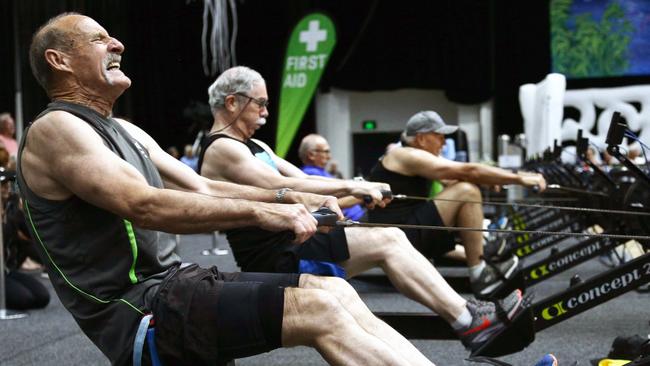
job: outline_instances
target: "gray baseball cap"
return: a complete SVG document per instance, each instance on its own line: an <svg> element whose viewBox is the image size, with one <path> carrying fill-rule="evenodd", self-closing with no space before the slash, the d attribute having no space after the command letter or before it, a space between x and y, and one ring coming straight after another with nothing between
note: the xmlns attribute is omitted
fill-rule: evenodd
<svg viewBox="0 0 650 366"><path fill-rule="evenodd" d="M458 126L445 125L445 123L438 113L431 111L421 111L411 117L406 124L405 132L406 136L414 136L418 133L422 133L433 132L445 135L453 133L458 129Z"/></svg>

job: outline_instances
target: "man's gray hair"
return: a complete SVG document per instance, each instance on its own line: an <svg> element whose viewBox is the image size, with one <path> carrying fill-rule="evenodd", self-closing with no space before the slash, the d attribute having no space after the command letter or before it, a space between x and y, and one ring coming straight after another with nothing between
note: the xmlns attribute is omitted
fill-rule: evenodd
<svg viewBox="0 0 650 366"><path fill-rule="evenodd" d="M412 146L416 139L416 136L409 136L405 133L407 132L402 132L400 140L404 143L409 146Z"/></svg>
<svg viewBox="0 0 650 366"><path fill-rule="evenodd" d="M35 32L33 36L29 51L29 60L33 75L41 86L48 92L51 80L51 70L50 66L45 58L45 51L48 49L54 49L66 52L70 52L74 45L74 40L71 33L60 28L53 24L57 22L62 18L73 15L82 15L74 12L67 12L58 15L50 19Z"/></svg>
<svg viewBox="0 0 650 366"><path fill-rule="evenodd" d="M211 109L213 113L225 106L225 98L229 95L240 93L247 94L258 83L265 81L258 72L245 66L237 66L227 70L222 73L208 89L209 103Z"/></svg>
<svg viewBox="0 0 650 366"><path fill-rule="evenodd" d="M320 135L316 134L309 134L303 138L299 146L298 153L300 160L305 164L309 163L307 160L309 151L314 150L317 142L319 138L324 138Z"/></svg>

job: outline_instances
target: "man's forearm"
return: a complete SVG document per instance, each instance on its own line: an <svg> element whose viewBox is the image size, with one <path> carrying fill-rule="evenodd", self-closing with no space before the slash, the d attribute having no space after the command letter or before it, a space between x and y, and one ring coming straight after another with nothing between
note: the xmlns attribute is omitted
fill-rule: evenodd
<svg viewBox="0 0 650 366"><path fill-rule="evenodd" d="M468 179L472 182L478 184L494 185L513 184L521 184L522 181L520 176L515 173L509 171L501 168L493 167L483 164L478 164L474 163L472 168L471 175L473 179Z"/></svg>
<svg viewBox="0 0 650 366"><path fill-rule="evenodd" d="M266 187L271 189L290 188L296 191L305 192L323 195L329 195L339 197L350 195L353 191L353 182L337 179L329 179L322 177L323 179L312 179L312 175L307 178L302 178L286 177L275 180L269 180L265 182Z"/></svg>
<svg viewBox="0 0 650 366"><path fill-rule="evenodd" d="M243 199L251 201L266 202L275 202L277 189L266 189L253 186L239 184L221 181L211 181L208 186L208 192L201 192L211 196L227 198L232 198Z"/></svg>
<svg viewBox="0 0 650 366"><path fill-rule="evenodd" d="M134 206L132 210L124 215L136 225L144 228L182 234L187 233L201 233L247 226L260 226L259 209L270 204L235 198L215 197L211 195L156 188L156 192ZM265 195L272 196L273 191L259 190L266 192ZM227 193L235 193L234 190Z"/></svg>
<svg viewBox="0 0 650 366"><path fill-rule="evenodd" d="M363 204L363 201L353 196L345 196L338 199L338 203L341 208L346 208L359 204Z"/></svg>

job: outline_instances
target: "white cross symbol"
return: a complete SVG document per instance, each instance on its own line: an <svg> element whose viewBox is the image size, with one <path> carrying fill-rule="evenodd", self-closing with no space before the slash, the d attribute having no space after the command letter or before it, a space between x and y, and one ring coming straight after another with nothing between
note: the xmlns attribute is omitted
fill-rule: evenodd
<svg viewBox="0 0 650 366"><path fill-rule="evenodd" d="M311 20L309 24L308 30L300 32L300 42L307 44L306 51L310 52L314 52L317 50L318 42L325 41L327 37L327 31L319 29L319 20Z"/></svg>

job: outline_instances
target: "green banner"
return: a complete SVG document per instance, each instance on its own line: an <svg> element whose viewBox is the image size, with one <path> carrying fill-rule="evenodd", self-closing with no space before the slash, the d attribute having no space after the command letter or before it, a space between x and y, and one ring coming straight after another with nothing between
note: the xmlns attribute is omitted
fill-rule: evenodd
<svg viewBox="0 0 650 366"><path fill-rule="evenodd" d="M312 98L336 42L336 33L334 25L330 18L320 13L313 13L302 18L292 32L287 49L285 60L280 94L278 122L276 137L276 154L281 157L285 157L289 149L308 106Z"/></svg>

